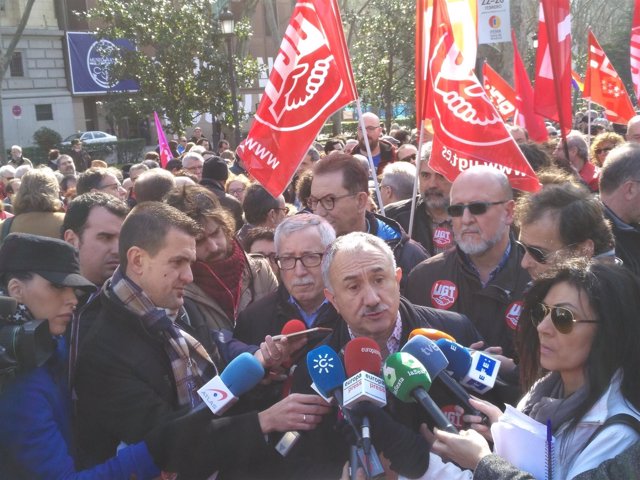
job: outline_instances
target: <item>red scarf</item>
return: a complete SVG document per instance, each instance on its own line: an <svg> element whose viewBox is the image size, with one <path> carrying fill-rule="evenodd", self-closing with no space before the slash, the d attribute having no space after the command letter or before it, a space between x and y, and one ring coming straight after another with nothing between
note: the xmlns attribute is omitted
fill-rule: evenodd
<svg viewBox="0 0 640 480"><path fill-rule="evenodd" d="M234 239L233 248L231 255L225 259L219 261L211 262L196 261L192 266L192 270L195 284L204 291L206 295L217 302L232 322L235 322L236 315L241 292L242 277L247 261L245 254L238 242Z"/></svg>

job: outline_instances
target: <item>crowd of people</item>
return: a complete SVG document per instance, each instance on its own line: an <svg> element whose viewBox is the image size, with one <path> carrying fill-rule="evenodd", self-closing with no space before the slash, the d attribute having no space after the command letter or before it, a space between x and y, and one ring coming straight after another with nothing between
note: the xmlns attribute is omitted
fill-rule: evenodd
<svg viewBox="0 0 640 480"><path fill-rule="evenodd" d="M353 455L354 434L365 420L385 478L455 479L460 478L523 479L535 477L509 459L492 452L494 427L500 426L507 403L551 430L559 457L553 480L638 478L640 467L640 385L633 372L640 363L640 321L640 116L631 120L624 135L609 131L606 121L593 123L604 131L591 138L580 131L582 115L576 117L576 131L542 145L528 141L524 128L509 128L543 186L533 195L513 190L503 172L485 165L467 169L451 182L429 166L430 142L418 149L416 134L394 125L388 133L374 113L365 113L355 138L333 138L309 148L285 193L275 198L253 179L225 139L215 151L199 129L171 144L173 158L163 167L153 151L143 161L120 169L89 158L78 143L73 156L52 151L47 165L33 165L16 145L0 171L2 202L0 233L0 296L13 298L17 305L1 321L43 347L46 355L31 359L32 349L3 343L0 400L0 477L10 479L127 478L310 479L369 478L369 464ZM344 410L315 387L305 357L321 344L343 354L350 341L363 336L374 341L382 361L402 350L415 332L429 330L499 361L499 380L492 389L465 402L435 381L429 393L456 433L437 429L438 419L419 403L407 403L388 392L384 409L365 402ZM246 354L258 362L265 376L224 413L211 413L198 391ZM317 334L282 336L294 320ZM365 155L365 140L369 143L375 173ZM380 183L380 201L374 193L374 180Z"/></svg>

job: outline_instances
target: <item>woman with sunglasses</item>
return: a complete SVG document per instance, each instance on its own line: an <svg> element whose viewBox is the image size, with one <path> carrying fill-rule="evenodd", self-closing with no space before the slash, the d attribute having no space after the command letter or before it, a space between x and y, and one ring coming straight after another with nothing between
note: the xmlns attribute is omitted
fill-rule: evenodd
<svg viewBox="0 0 640 480"><path fill-rule="evenodd" d="M528 392L518 405L518 409L543 424L550 422L555 439L556 464L552 479L572 479L627 450L640 440L640 433L633 424L640 426L640 384L637 380L637 367L640 363L640 323L636 320L640 307L640 280L622 267L605 263L575 260L538 279L526 296L518 332L521 379ZM532 478L501 458L491 454L487 440L492 438L488 427L479 423L479 418L465 415L463 420L472 423L472 429L456 436L436 430L432 452L452 460L462 467L474 470L473 479ZM499 422L500 410L490 404L473 400L472 404L493 422ZM433 461L425 478L437 478L435 468L453 468L452 464L443 464L441 459L432 455ZM630 425L607 420L617 414L625 414ZM459 472L454 478L471 478L468 472Z"/></svg>

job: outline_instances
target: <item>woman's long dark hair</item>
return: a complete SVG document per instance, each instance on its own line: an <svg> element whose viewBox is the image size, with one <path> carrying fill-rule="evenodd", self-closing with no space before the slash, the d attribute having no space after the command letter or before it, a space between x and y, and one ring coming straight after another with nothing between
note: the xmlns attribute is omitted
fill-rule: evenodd
<svg viewBox="0 0 640 480"><path fill-rule="evenodd" d="M576 259L569 261L536 281L526 296L517 334L517 345L520 357L520 370L523 387L526 391L545 373L540 366L539 355L540 344L537 329L532 323L530 314L532 305L543 300L552 286L565 282L576 288L581 294L586 296L590 306L599 322L586 363L586 374L589 384L589 391L584 401L576 409L571 426L574 427L610 385L613 376L619 368L623 373L621 392L627 401L640 411L640 383L637 378L637 370L640 363L640 279L624 267L606 263Z"/></svg>

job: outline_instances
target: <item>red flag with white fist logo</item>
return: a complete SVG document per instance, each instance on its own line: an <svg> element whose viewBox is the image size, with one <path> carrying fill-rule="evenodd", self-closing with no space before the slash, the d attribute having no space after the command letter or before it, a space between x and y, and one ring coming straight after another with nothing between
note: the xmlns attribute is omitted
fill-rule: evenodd
<svg viewBox="0 0 640 480"><path fill-rule="evenodd" d="M336 111L357 98L357 94L339 12L336 0L298 0L294 10L252 125L247 137L239 147L238 153L247 171L261 183L274 197L280 195L286 188L326 119Z"/></svg>
<svg viewBox="0 0 640 480"><path fill-rule="evenodd" d="M460 172L476 165L488 165L501 171L508 177L513 188L533 192L539 190L540 186L537 177L508 131L500 115L494 107L476 76L460 58L461 54L453 40L452 30L444 0L435 0L434 7L433 29L429 55L429 87L427 101L427 117L433 119L434 137L429 166L443 175L450 181L454 180Z"/></svg>

